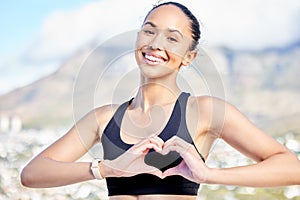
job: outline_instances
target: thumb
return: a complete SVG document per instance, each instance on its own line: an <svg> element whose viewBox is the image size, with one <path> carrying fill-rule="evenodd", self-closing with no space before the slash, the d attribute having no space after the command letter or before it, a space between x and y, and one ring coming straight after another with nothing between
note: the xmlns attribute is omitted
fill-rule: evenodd
<svg viewBox="0 0 300 200"><path fill-rule="evenodd" d="M169 176L176 175L180 175L178 168L178 166L175 166L175 167L167 169L167 170L162 173L162 178L165 178Z"/></svg>
<svg viewBox="0 0 300 200"><path fill-rule="evenodd" d="M147 168L147 173L150 174L154 175L160 178L162 178L163 174L162 171L154 167L150 166L148 167Z"/></svg>

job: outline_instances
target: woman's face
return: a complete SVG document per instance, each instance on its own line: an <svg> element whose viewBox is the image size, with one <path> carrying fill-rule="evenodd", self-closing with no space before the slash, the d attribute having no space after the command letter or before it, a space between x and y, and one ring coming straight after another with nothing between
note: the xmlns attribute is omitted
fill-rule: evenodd
<svg viewBox="0 0 300 200"><path fill-rule="evenodd" d="M138 35L136 46L136 51L135 53L137 62L144 75L150 78L157 78L172 73L177 72L182 65L188 65L191 58L190 53L191 55L190 47L192 43L192 34L189 18L177 7L173 5L164 5L153 10L146 19Z"/></svg>

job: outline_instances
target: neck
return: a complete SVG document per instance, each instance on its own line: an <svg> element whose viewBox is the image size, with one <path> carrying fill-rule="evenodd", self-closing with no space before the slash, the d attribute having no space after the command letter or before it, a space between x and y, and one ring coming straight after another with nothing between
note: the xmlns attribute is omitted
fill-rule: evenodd
<svg viewBox="0 0 300 200"><path fill-rule="evenodd" d="M132 105L135 108L140 108L145 112L147 112L152 106L156 105L163 106L175 102L181 92L177 84L167 86L162 84L157 83L153 82L155 83L150 83L144 84L140 87Z"/></svg>

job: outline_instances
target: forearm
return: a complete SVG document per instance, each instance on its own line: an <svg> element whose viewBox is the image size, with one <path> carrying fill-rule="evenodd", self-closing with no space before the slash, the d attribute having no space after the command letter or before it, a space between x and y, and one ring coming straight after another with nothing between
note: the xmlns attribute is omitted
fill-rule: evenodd
<svg viewBox="0 0 300 200"><path fill-rule="evenodd" d="M289 153L286 153L275 155L259 163L247 166L238 167L223 169L211 169L211 172L208 178L207 183L213 184L232 185L240 186L259 187L274 187L300 184L300 162L295 156L291 155L285 155Z"/></svg>
<svg viewBox="0 0 300 200"><path fill-rule="evenodd" d="M90 167L91 163L85 162L61 162L49 159L50 158L40 158L33 161L26 166L23 170L21 176L21 181L23 185L27 187L38 188L57 187L94 179L94 177L90 171Z"/></svg>

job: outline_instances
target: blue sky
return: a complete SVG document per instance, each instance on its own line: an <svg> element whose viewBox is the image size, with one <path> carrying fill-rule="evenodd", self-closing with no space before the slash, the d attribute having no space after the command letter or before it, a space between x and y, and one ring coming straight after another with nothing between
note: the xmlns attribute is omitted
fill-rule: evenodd
<svg viewBox="0 0 300 200"><path fill-rule="evenodd" d="M0 50L0 54L5 54L9 53L13 51L17 48L21 48L27 45L29 38L33 37L34 34L36 34L42 25L45 18L50 14L56 11L65 11L74 9L78 8L87 3L95 1L96 0L45 0L41 1L37 0L28 0L24 1L14 0L10 0L8 1L1 1L0 6L0 23L1 31L0 44L1 42Z"/></svg>
<svg viewBox="0 0 300 200"><path fill-rule="evenodd" d="M61 62L91 40L98 39L102 41L117 34L139 28L144 16L157 0L45 0L41 1L35 0L29 0L23 1L12 0L8 1L1 1L0 8L0 95L13 89L30 83L52 72L60 66ZM257 50L269 47L281 47L300 40L300 0L231 0L227 1L219 0L177 0L190 8L202 24L202 38L200 44L211 45L224 45L236 49L248 49Z"/></svg>
<svg viewBox="0 0 300 200"><path fill-rule="evenodd" d="M44 67L45 70L39 70L35 73L22 73L22 63L18 66L14 65L14 67L6 67L5 63L10 62L10 59L17 59L23 55L27 50L31 42L35 40L47 18L50 15L56 12L66 12L81 8L83 6L97 0L45 0L41 1L37 0L29 0L23 1L12 0L8 1L1 1L0 6L0 28L1 26L0 38L0 94L7 92L17 87L25 85L37 79L53 70L55 67L48 69ZM20 68L21 74L18 69L18 68Z"/></svg>

